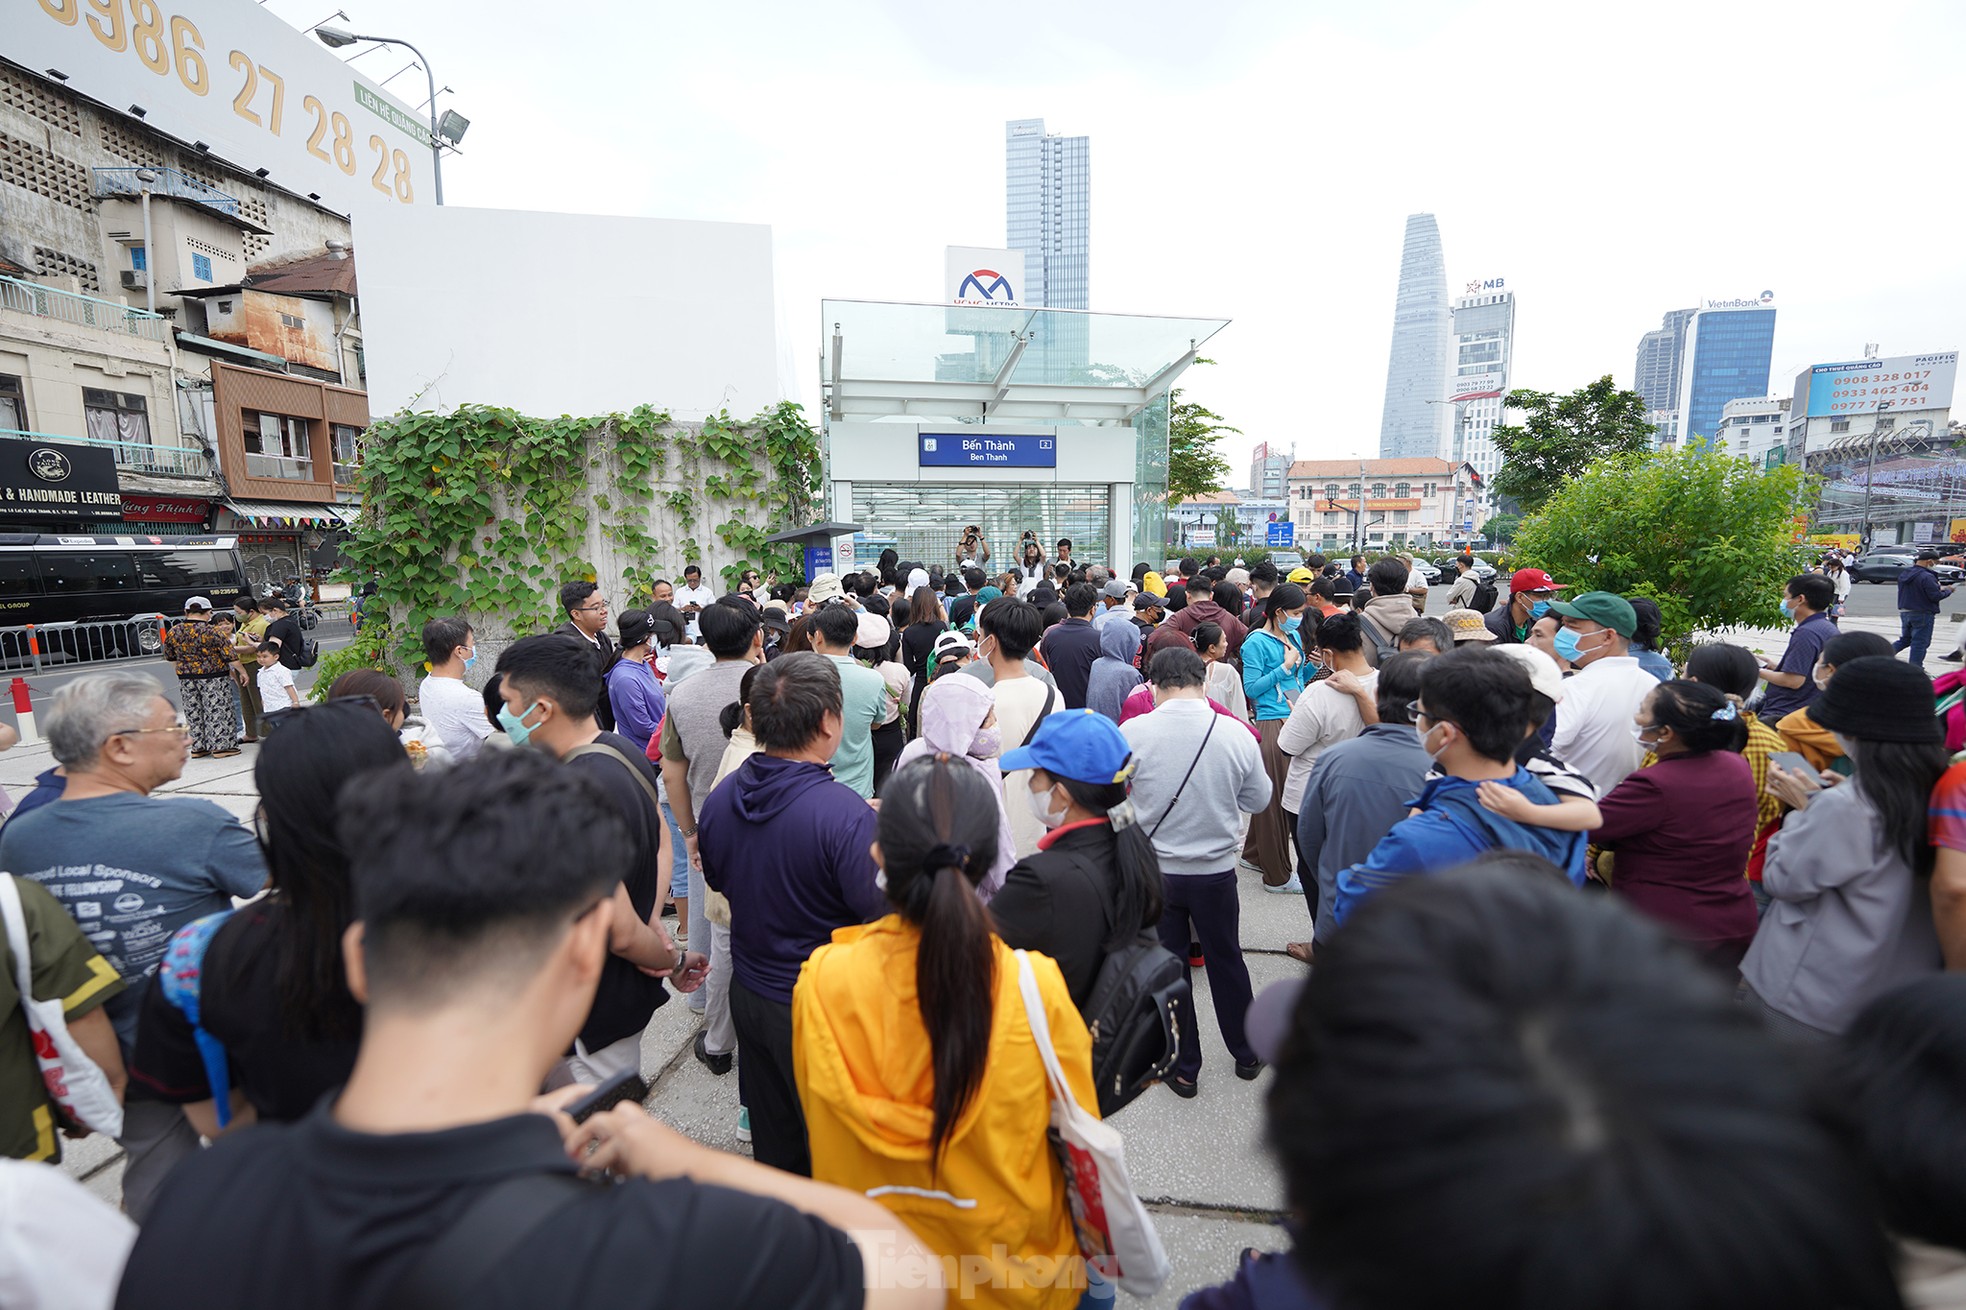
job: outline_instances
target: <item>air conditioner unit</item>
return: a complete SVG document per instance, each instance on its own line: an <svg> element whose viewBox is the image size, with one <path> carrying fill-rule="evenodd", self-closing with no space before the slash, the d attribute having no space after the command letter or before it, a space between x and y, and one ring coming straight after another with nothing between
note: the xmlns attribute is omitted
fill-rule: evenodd
<svg viewBox="0 0 1966 1310"><path fill-rule="evenodd" d="M122 270L120 275L122 287L127 290L142 290L147 288L148 284L147 270Z"/></svg>

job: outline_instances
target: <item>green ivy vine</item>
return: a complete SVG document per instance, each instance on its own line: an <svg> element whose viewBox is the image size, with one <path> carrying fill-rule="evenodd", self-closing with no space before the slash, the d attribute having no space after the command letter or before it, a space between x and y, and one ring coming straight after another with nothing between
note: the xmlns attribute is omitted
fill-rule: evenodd
<svg viewBox="0 0 1966 1310"><path fill-rule="evenodd" d="M652 581L702 557L698 536L705 519L722 518L708 529L737 558L720 571L727 587L746 569L792 577L802 565L797 548L764 542L767 536L812 521L821 440L796 403L784 402L742 423L721 412L692 432L652 406L594 418L535 419L504 408L465 405L450 413L404 413L375 422L365 441L363 513L342 553L353 578L376 581L383 610L397 621L377 631L358 659L379 661L390 638L403 665L420 666L420 627L431 617L455 613L504 619L516 634L543 631L558 623L557 588L568 578L595 578L596 568L583 554L590 524L626 558L627 604L647 601ZM665 544L652 533L650 513L659 503L673 515L683 540Z"/></svg>

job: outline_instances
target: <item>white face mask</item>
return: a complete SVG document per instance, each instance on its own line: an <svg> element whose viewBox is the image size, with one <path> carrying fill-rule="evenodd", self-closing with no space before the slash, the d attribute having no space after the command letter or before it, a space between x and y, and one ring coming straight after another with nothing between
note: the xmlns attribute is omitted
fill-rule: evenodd
<svg viewBox="0 0 1966 1310"><path fill-rule="evenodd" d="M1052 788L1042 791L1032 791L1027 789L1027 802L1032 813L1047 830L1055 829L1064 823L1070 806L1054 811L1049 808Z"/></svg>
<svg viewBox="0 0 1966 1310"><path fill-rule="evenodd" d="M1445 725L1437 723L1423 732L1421 732L1416 728L1422 748L1428 755L1431 762L1438 763L1440 754L1444 754L1445 750L1451 746L1451 742L1443 745L1438 753L1429 747L1428 743L1432 736L1434 728Z"/></svg>

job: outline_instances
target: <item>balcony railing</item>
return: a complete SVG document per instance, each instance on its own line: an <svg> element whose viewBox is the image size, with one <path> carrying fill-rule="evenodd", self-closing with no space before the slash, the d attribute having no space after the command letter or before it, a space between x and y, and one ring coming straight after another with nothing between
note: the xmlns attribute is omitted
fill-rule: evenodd
<svg viewBox="0 0 1966 1310"><path fill-rule="evenodd" d="M333 483L338 486L361 486L361 464L357 462L346 462L338 460L333 463Z"/></svg>
<svg viewBox="0 0 1966 1310"><path fill-rule="evenodd" d="M148 185L151 194L192 201L235 217L239 216L240 200L172 169L153 169L158 179ZM141 170L134 168L97 168L93 170L95 193L99 197L112 196L139 197L146 184L137 176Z"/></svg>
<svg viewBox="0 0 1966 1310"><path fill-rule="evenodd" d="M248 475L255 477L310 481L315 481L314 461L309 457L292 457L248 452L246 458Z"/></svg>
<svg viewBox="0 0 1966 1310"><path fill-rule="evenodd" d="M0 309L141 338L160 343L166 342L167 326L162 316L116 303L0 275Z"/></svg>
<svg viewBox="0 0 1966 1310"><path fill-rule="evenodd" d="M0 440L21 440L43 443L93 446L110 450L118 467L134 473L203 477L209 477L211 472L210 460L203 450L196 447L91 438L0 428Z"/></svg>

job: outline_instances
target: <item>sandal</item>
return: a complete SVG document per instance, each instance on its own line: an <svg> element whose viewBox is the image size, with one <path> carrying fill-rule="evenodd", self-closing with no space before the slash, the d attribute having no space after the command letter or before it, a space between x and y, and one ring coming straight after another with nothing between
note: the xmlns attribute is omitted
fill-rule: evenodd
<svg viewBox="0 0 1966 1310"><path fill-rule="evenodd" d="M1291 942L1286 945L1286 955L1306 965L1313 965L1314 944L1310 942Z"/></svg>

